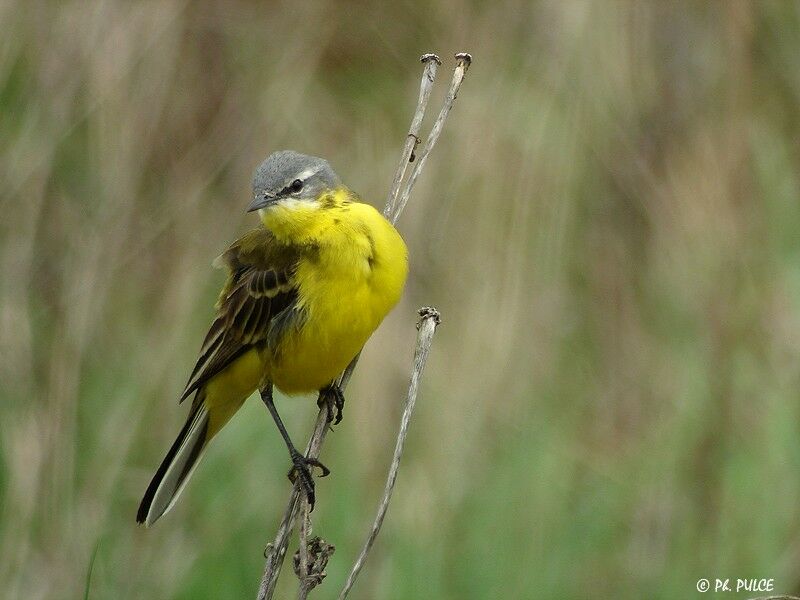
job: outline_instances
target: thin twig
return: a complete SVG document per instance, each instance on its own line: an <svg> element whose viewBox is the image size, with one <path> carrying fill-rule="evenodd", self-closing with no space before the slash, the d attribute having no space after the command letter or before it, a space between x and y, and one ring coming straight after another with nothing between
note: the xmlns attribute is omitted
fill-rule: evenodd
<svg viewBox="0 0 800 600"><path fill-rule="evenodd" d="M310 506L307 498L302 498L302 505L299 538L299 571L300 585L298 591L298 600L305 600L315 584L309 581L309 553L308 542L311 530L310 511Z"/></svg>
<svg viewBox="0 0 800 600"><path fill-rule="evenodd" d="M383 496L369 535L352 569L338 598L342 600L346 598L363 566L367 555L372 547L381 527L392 496L412 414L415 406L419 384L426 362L436 328L440 322L440 315L435 308L425 307L419 310L420 319L416 344L413 369L395 448L386 483Z"/></svg>
<svg viewBox="0 0 800 600"><path fill-rule="evenodd" d="M388 218L394 223L397 219L407 203L413 188L424 167L426 160L436 143L442 130L446 118L454 103L463 80L472 60L471 54L466 53L459 53L455 55L457 62L447 95L422 150L417 158L415 166L410 175L405 188L392 212Z"/></svg>
<svg viewBox="0 0 800 600"><path fill-rule="evenodd" d="M420 141L419 135L424 116L436 76L438 67L442 63L437 55L430 53L422 55L420 60L425 66L420 85L420 90L418 102L405 142L400 161L396 170L383 213L385 217L390 218L396 211L396 207L401 185L408 165L413 159L413 153Z"/></svg>
<svg viewBox="0 0 800 600"><path fill-rule="evenodd" d="M288 546L288 541L294 526L299 508L300 488L298 479L293 488L285 511L274 540L265 549L265 566L257 596L257 600L270 600L274 593ZM457 63L450 89L437 119L427 140L423 151L424 155L417 163L403 193L390 195L383 212L392 224L396 223L410 197L410 188L419 176L424 165L424 160L432 149L440 133L447 115L453 103L471 59L470 55L463 53L456 55ZM418 131L424 116L430 92L427 86L432 86L439 60L435 55L423 55L421 61L425 64L420 89L420 97L409 132ZM329 427L328 410L330 403L324 402L322 392L319 397L320 410L305 453L308 458L318 458L322 446ZM395 177L400 173L401 182L418 138L408 137ZM337 381L340 389L344 392L359 358L360 352L351 362Z"/></svg>
<svg viewBox="0 0 800 600"><path fill-rule="evenodd" d="M286 552L289 538L293 529L299 507L300 489L298 479L293 487L288 503L274 540L265 550L265 567L259 587L258 600L272 599ZM323 443L329 428L329 422L326 402L321 402L322 406L318 414L313 433L306 448L305 455L310 458L318 458ZM336 382L344 392L349 381L358 358L358 354ZM323 394L319 394L322 401Z"/></svg>

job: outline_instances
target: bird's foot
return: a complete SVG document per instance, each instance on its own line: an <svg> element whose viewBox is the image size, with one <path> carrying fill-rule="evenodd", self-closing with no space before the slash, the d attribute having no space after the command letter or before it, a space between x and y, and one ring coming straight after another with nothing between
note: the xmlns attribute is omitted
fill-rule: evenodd
<svg viewBox="0 0 800 600"><path fill-rule="evenodd" d="M315 487L311 470L311 467L317 467L321 469L321 477L329 476L330 470L317 459L306 457L295 451L290 453L293 465L287 475L292 484L298 479L309 504L310 510L313 510L315 502Z"/></svg>
<svg viewBox="0 0 800 600"><path fill-rule="evenodd" d="M342 421L343 415L343 409L345 401L344 393L338 384L334 383L320 390L320 398L318 402L318 406L322 407L323 403L328 407L327 417L329 424L332 420L334 424L338 424Z"/></svg>

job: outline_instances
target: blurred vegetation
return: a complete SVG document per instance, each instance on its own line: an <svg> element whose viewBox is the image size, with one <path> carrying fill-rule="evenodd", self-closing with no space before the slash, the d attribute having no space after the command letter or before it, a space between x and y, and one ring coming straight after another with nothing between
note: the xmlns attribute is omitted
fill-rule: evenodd
<svg viewBox="0 0 800 600"><path fill-rule="evenodd" d="M350 388L346 419L326 445L325 461L334 473L319 483L315 531L338 546L318 598L333 598L364 538L385 477L411 360L416 307L433 303L443 314L388 520L353 597L358 598L693 598L698 577L775 577L776 592L800 592L800 180L800 13L795 2L420 2L337 2L9 1L0 4L0 538L0 580L5 598L81 598L91 556L97 549L90 598L249 598L258 586L264 545L274 531L288 492L286 452L261 404L252 400L214 444L174 511L150 531L134 526L135 509L148 480L185 417L176 400L202 340L222 274L208 267L219 250L256 220L245 213L252 169L267 153L286 147L327 157L356 192L382 206L417 94L420 53L469 50L476 59L437 149L399 226L411 249L412 272L404 299L370 342ZM281 410L297 440L307 436L316 410L313 401L280 400Z"/></svg>

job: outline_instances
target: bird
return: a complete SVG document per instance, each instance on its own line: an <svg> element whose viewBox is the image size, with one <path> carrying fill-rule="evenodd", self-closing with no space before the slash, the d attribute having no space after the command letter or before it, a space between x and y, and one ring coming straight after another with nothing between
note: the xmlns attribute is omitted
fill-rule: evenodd
<svg viewBox="0 0 800 600"><path fill-rule="evenodd" d="M401 297L408 271L408 250L401 236L383 215L344 185L327 160L289 150L271 153L255 170L252 186L253 196L247 212L257 211L261 223L231 244L214 262L214 266L227 269L227 278L215 306L216 314L201 347L198 358L179 400L193 399L186 421L148 486L137 512L136 521L149 527L172 508L210 442L253 393L258 391L286 444L292 463L289 479L298 479L312 510L316 497L311 469L318 467L323 476L330 472L320 461L303 456L293 443L273 403L273 386L288 396L318 392L328 405L328 420L341 421L345 398L336 380Z"/></svg>

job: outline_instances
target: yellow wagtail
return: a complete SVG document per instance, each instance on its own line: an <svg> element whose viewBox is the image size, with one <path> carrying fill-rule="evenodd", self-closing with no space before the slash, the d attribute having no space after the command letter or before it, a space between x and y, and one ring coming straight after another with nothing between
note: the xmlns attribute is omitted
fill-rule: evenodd
<svg viewBox="0 0 800 600"><path fill-rule="evenodd" d="M271 154L256 170L253 182L254 200L247 211L258 211L263 226L250 231L232 244L214 263L228 268L229 275L215 307L217 312L180 400L195 396L187 420L147 488L137 514L137 522L151 525L173 505L210 441L257 388L288 447L293 466L290 476L298 477L312 507L314 502L314 484L308 467L319 466L326 475L328 471L320 462L303 457L293 444L275 408L272 397L272 385L289 395L326 390L325 398L333 398L339 423L344 397L333 381L348 365L399 298L407 275L407 248L396 230L382 215L344 186L327 161L287 150Z"/></svg>

